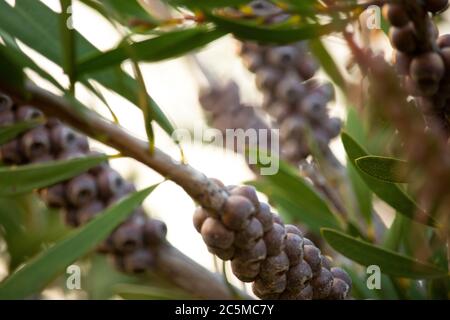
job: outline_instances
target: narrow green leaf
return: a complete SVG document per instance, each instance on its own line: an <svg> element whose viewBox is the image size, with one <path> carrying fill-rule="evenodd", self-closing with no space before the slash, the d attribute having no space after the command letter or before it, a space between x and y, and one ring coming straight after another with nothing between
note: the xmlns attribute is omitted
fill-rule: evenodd
<svg viewBox="0 0 450 320"><path fill-rule="evenodd" d="M128 45L122 45L117 48L103 53L97 54L80 62L78 66L79 75L89 73L106 68L118 65L131 57L137 61L155 62L180 56L191 51L199 48L223 36L226 33L215 30L209 30L202 27L174 31L146 40Z"/></svg>
<svg viewBox="0 0 450 320"><path fill-rule="evenodd" d="M373 177L358 169L358 172L370 189L380 198L399 212L409 218L420 223L434 227L438 226L435 220L421 209L420 209L416 203L395 184L382 181ZM356 165L356 159L369 155L351 136L344 132L341 136L347 155L352 163Z"/></svg>
<svg viewBox="0 0 450 320"><path fill-rule="evenodd" d="M25 121L27 122L22 122L16 123L12 125L2 126L0 126L0 145L1 145L13 139L22 133L37 126L43 122L41 121Z"/></svg>
<svg viewBox="0 0 450 320"><path fill-rule="evenodd" d="M344 93L346 90L346 81L344 77L330 54L323 44L320 39L311 39L309 43L309 48L310 46L312 52L317 59L320 63L322 67L334 83L341 88Z"/></svg>
<svg viewBox="0 0 450 320"><path fill-rule="evenodd" d="M24 86L25 78L22 68L17 63L15 58L11 54L4 46L0 45L0 82L14 89L19 91L23 91Z"/></svg>
<svg viewBox="0 0 450 320"><path fill-rule="evenodd" d="M345 25L342 21L334 21L324 25L314 24L307 24L300 27L285 29L261 26L250 22L226 18L218 15L210 14L206 14L207 19L215 23L219 30L233 33L238 38L246 40L253 40L262 43L270 43L283 44L295 42L303 40L315 38L342 30Z"/></svg>
<svg viewBox="0 0 450 320"><path fill-rule="evenodd" d="M395 252L349 236L341 232L331 229L323 228L322 233L327 242L337 251L352 260L364 266L376 265L380 267L382 273L394 276L415 279L431 279L448 275L446 271L440 269L435 266Z"/></svg>
<svg viewBox="0 0 450 320"><path fill-rule="evenodd" d="M123 222L132 211L153 191L156 186L153 186L133 194L125 198L107 209L101 214L81 229L75 231L49 249L43 252L0 284L0 299L23 299L41 290L57 276L64 271L66 267L93 249L113 231L119 224Z"/></svg>
<svg viewBox="0 0 450 320"><path fill-rule="evenodd" d="M364 156L366 157L357 158L355 161L359 169L371 176L378 179L386 182L397 183L407 183L409 179L407 176L408 166L408 162L401 160L387 157L373 156Z"/></svg>
<svg viewBox="0 0 450 320"><path fill-rule="evenodd" d="M69 78L71 90L73 95L75 88L76 66L76 58L75 35L71 19L72 19L72 0L60 0L61 10L59 17L59 29L60 33L63 62L63 69Z"/></svg>
<svg viewBox="0 0 450 320"><path fill-rule="evenodd" d="M187 294L176 289L170 289L162 288L154 286L147 286L131 284L118 284L113 287L114 292L124 299L141 300L179 300L192 299L192 296L187 295Z"/></svg>
<svg viewBox="0 0 450 320"><path fill-rule="evenodd" d="M93 167L94 167L107 160L107 156L102 155L98 156L92 156L60 161L54 161L29 165L6 167L0 168L0 196L9 196L21 194L52 185L78 175Z"/></svg>

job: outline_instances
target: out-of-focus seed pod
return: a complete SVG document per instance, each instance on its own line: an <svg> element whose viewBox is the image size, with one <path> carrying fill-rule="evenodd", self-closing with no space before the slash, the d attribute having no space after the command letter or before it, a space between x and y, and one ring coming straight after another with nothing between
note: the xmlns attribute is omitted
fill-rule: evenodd
<svg viewBox="0 0 450 320"><path fill-rule="evenodd" d="M249 218L255 213L255 208L252 204L250 200L242 196L237 195L233 195L228 197L224 205L223 212L221 217L222 221L226 226L232 230L240 230L248 226L250 222Z"/></svg>
<svg viewBox="0 0 450 320"><path fill-rule="evenodd" d="M10 125L14 123L14 114L11 110L5 109L7 110L0 111L0 126L5 126Z"/></svg>
<svg viewBox="0 0 450 320"><path fill-rule="evenodd" d="M251 52L242 55L242 59L245 67L252 72L258 71L257 70L261 67L262 67L264 62L260 54Z"/></svg>
<svg viewBox="0 0 450 320"><path fill-rule="evenodd" d="M194 213L193 218L193 223L195 228L199 233L201 232L201 228L204 222L208 217L209 215L205 209L201 207L197 207Z"/></svg>
<svg viewBox="0 0 450 320"><path fill-rule="evenodd" d="M288 103L294 103L300 100L305 93L307 91L299 78L293 75L289 75L282 78L280 82L276 84L275 90L276 96Z"/></svg>
<svg viewBox="0 0 450 320"><path fill-rule="evenodd" d="M59 153L65 150L77 150L77 137L75 132L71 129L61 124L56 126L50 129L50 134L52 145Z"/></svg>
<svg viewBox="0 0 450 320"><path fill-rule="evenodd" d="M328 138L332 139L338 137L341 131L342 127L342 122L339 118L335 117L328 119L328 122L325 127L328 135Z"/></svg>
<svg viewBox="0 0 450 320"><path fill-rule="evenodd" d="M19 141L18 139L14 139L0 146L0 159L4 164L9 165L15 164L16 165L21 164L23 160L23 156L22 155L20 146Z"/></svg>
<svg viewBox="0 0 450 320"><path fill-rule="evenodd" d="M50 151L50 141L47 129L43 126L41 126L36 128L32 129L24 134L21 139L21 144L22 150L24 154L27 158L31 160L40 157L49 153Z"/></svg>
<svg viewBox="0 0 450 320"><path fill-rule="evenodd" d="M450 34L440 36L437 40L437 44L441 49L445 48L450 47Z"/></svg>
<svg viewBox="0 0 450 320"><path fill-rule="evenodd" d="M154 262L154 256L150 250L144 249L141 249L134 251L124 255L123 260L123 266L125 271L129 273L139 274L144 272L151 268Z"/></svg>
<svg viewBox="0 0 450 320"><path fill-rule="evenodd" d="M263 296L265 296L271 294L281 294L286 288L287 281L286 278L286 274L282 274L280 275L275 275L273 278L269 279L265 279L259 278L254 282L252 287L253 287L255 294L257 293Z"/></svg>
<svg viewBox="0 0 450 320"><path fill-rule="evenodd" d="M328 269L326 270L331 270L332 266L332 262L330 258L327 256L322 255L321 258L322 267Z"/></svg>
<svg viewBox="0 0 450 320"><path fill-rule="evenodd" d="M254 261L250 262L239 258L234 258L231 262L231 266L233 273L240 281L247 282L251 282L255 280L258 275L260 271L260 267L261 263L257 261Z"/></svg>
<svg viewBox="0 0 450 320"><path fill-rule="evenodd" d="M275 275L279 275L283 274L287 272L289 268L289 261L288 257L283 250L281 253L275 256L271 256L266 258L261 264L261 268L259 276L263 279L270 279Z"/></svg>
<svg viewBox="0 0 450 320"><path fill-rule="evenodd" d="M104 209L104 205L102 202L98 201L93 201L79 208L76 212L76 214L78 218L79 223L82 225L87 223L91 220Z"/></svg>
<svg viewBox="0 0 450 320"><path fill-rule="evenodd" d="M272 218L274 223L284 227L284 223L282 219L279 215L272 213Z"/></svg>
<svg viewBox="0 0 450 320"><path fill-rule="evenodd" d="M91 175L87 174L83 174L72 179L67 183L66 188L66 194L67 198L72 205L76 207L81 207L94 200L97 195L97 187L94 179Z"/></svg>
<svg viewBox="0 0 450 320"><path fill-rule="evenodd" d="M417 41L413 25L410 23L405 26L400 28L392 27L389 32L389 36L391 41L393 45L396 49L405 53L413 53L417 48Z"/></svg>
<svg viewBox="0 0 450 320"><path fill-rule="evenodd" d="M291 233L287 233L286 239L285 242L285 251L289 259L291 265L296 265L302 261L303 257L303 239L301 236Z"/></svg>
<svg viewBox="0 0 450 320"><path fill-rule="evenodd" d="M430 12L433 13L437 13L442 11L446 9L447 8L449 3L448 0L424 0L425 9Z"/></svg>
<svg viewBox="0 0 450 320"><path fill-rule="evenodd" d="M65 192L65 188L64 184L60 183L55 185L54 185L43 190L42 189L41 195L47 206L55 208L62 208L67 206L67 201Z"/></svg>
<svg viewBox="0 0 450 320"><path fill-rule="evenodd" d="M234 247L230 247L225 249L220 248L216 248L209 246L207 246L208 250L210 253L215 255L221 259L222 260L227 261L233 259L235 254L235 249Z"/></svg>
<svg viewBox="0 0 450 320"><path fill-rule="evenodd" d="M256 75L256 79L255 77L257 87L261 90L270 90L279 82L282 77L282 76L278 70L273 68L267 67L269 68L260 69Z"/></svg>
<svg viewBox="0 0 450 320"><path fill-rule="evenodd" d="M167 228L166 224L162 221L154 219L146 219L143 229L144 244L151 246L155 246L159 245L165 241L167 233Z"/></svg>
<svg viewBox="0 0 450 320"><path fill-rule="evenodd" d="M142 230L141 226L135 224L131 222L126 222L118 227L113 233L111 237L112 242L114 246L118 251L123 253L132 252L142 246L143 240L143 236L141 230Z"/></svg>
<svg viewBox="0 0 450 320"><path fill-rule="evenodd" d="M265 234L263 238L266 244L267 248L267 255L270 256L274 256L279 254L284 248L284 242L286 237L286 233L284 227L279 224L275 223L272 229Z"/></svg>
<svg viewBox="0 0 450 320"><path fill-rule="evenodd" d="M312 286L308 285L303 289L302 289L298 296L297 295L297 300L312 300L313 298L313 290Z"/></svg>
<svg viewBox="0 0 450 320"><path fill-rule="evenodd" d="M304 80L308 80L312 78L319 69L319 65L314 58L308 55L301 57L301 59L297 59L296 65L295 66L298 73L302 78Z"/></svg>
<svg viewBox="0 0 450 320"><path fill-rule="evenodd" d="M107 170L102 170L96 177L97 184L100 196L104 199L107 199L117 194L121 194L121 190L125 187L125 182L118 172L110 168L105 169Z"/></svg>
<svg viewBox="0 0 450 320"><path fill-rule="evenodd" d="M440 81L444 75L445 70L445 66L442 57L438 54L433 52L429 52L415 57L411 62L410 71L411 78L416 82L418 87L424 94L429 95L436 93Z"/></svg>
<svg viewBox="0 0 450 320"><path fill-rule="evenodd" d="M279 46L277 47L269 48L267 51L266 56L267 54L267 60L273 65L281 66L282 67L293 63L296 59L297 55L297 51L294 47L290 46Z"/></svg>
<svg viewBox="0 0 450 320"><path fill-rule="evenodd" d="M41 118L43 118L43 114L40 110L30 106L21 106L17 109L16 114L16 120L19 121L26 121L33 120Z"/></svg>
<svg viewBox="0 0 450 320"><path fill-rule="evenodd" d="M388 22L395 27L399 27L399 28L403 27L409 23L411 21L408 15L402 5L394 3L390 4L387 4L383 6L383 15Z"/></svg>
<svg viewBox="0 0 450 320"><path fill-rule="evenodd" d="M209 216L204 222L201 229L201 234L204 241L207 245L212 247L224 249L230 248L233 243L235 237L233 232L229 230L218 220Z"/></svg>
<svg viewBox="0 0 450 320"><path fill-rule="evenodd" d="M401 76L404 76L409 75L410 70L410 66L412 59L412 57L399 51L395 51L395 58L394 62L397 73Z"/></svg>
<svg viewBox="0 0 450 320"><path fill-rule="evenodd" d="M291 137L300 139L305 137L307 132L307 126L306 122L303 117L298 116L294 116L290 118L285 120L282 124L280 128L280 136L281 138L286 140L290 138Z"/></svg>
<svg viewBox="0 0 450 320"><path fill-rule="evenodd" d="M321 262L321 255L320 250L316 247L312 245L304 245L303 250L304 248L304 259L310 266L314 274L320 271L321 267L322 267Z"/></svg>
<svg viewBox="0 0 450 320"><path fill-rule="evenodd" d="M10 97L0 92L0 113L7 110L11 110L13 108L14 104L14 103Z"/></svg>
<svg viewBox="0 0 450 320"><path fill-rule="evenodd" d="M246 249L253 247L256 243L263 235L263 228L261 222L256 218L251 218L249 225L244 229L236 232L234 241L234 245L239 248Z"/></svg>

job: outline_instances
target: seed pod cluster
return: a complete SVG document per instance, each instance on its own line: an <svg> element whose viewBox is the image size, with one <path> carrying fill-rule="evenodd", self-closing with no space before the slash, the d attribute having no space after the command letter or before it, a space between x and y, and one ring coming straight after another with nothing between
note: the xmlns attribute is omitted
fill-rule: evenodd
<svg viewBox="0 0 450 320"><path fill-rule="evenodd" d="M296 226L284 224L280 217L271 212L270 207L265 203L259 202L255 189L249 186L234 186L226 188L229 195L220 212L213 212L201 207L197 208L194 214L194 226L201 235L209 251L225 261L231 261L231 267L234 274L238 279L244 282L251 282L255 295L262 299L287 299L291 300L320 299L345 299L349 297L351 286L351 280L345 271L339 268L331 268L329 259L322 255L321 251L308 239L303 236L301 232Z"/></svg>
<svg viewBox="0 0 450 320"><path fill-rule="evenodd" d="M396 50L394 63L405 88L410 95L415 97L418 106L423 113L429 125L439 129L450 135L450 126L448 120L450 113L450 95L449 91L450 83L450 35L440 35L436 26L429 15L440 13L448 7L448 0L423 0L419 8L422 12L420 17L423 22L422 30L419 30L413 19L411 11L406 10L403 4L397 3L386 4L383 8L383 13L386 19L391 23L390 38L392 44Z"/></svg>
<svg viewBox="0 0 450 320"><path fill-rule="evenodd" d="M42 119L44 124L38 126L20 135L13 140L0 146L0 161L7 165L20 165L81 157L91 154L87 138L62 123L56 119L52 118L45 120L43 114L37 109L31 106L24 105L16 106L9 97L0 93L0 125L10 125L17 122L35 119ZM39 194L49 207L61 209L67 224L74 227L85 224L107 207L135 190L133 185L127 182L106 162L78 176L50 187L39 190ZM109 237L98 247L98 251L110 255L123 272L138 273L143 272L151 268L156 257L158 245L164 242L167 230L163 222L149 218L145 213L142 207L138 207L124 223L117 227Z"/></svg>
<svg viewBox="0 0 450 320"><path fill-rule="evenodd" d="M254 74L257 87L262 91L264 98L263 107L273 120L274 126L280 129L280 137L283 157L290 162L297 164L311 153L308 141L308 135L312 136L320 149L326 150L330 141L340 133L341 121L337 118L330 118L327 108L327 104L334 99L334 90L332 85L320 83L314 78L319 66L308 50L308 43L304 41L283 46L269 45L263 45L252 42L241 42L239 52L245 66ZM269 1L253 1L248 5L251 13L254 17L262 18L266 24L281 23L290 17Z"/></svg>

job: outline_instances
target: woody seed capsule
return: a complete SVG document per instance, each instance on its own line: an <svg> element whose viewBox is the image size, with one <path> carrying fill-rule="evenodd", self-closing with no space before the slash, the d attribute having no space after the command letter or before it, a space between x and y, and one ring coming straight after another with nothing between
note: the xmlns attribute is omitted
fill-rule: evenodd
<svg viewBox="0 0 450 320"><path fill-rule="evenodd" d="M213 247L217 248L226 249L232 246L234 239L234 233L226 228L220 221L214 218L210 217L204 221L201 230L201 234L204 241L207 245Z"/></svg>

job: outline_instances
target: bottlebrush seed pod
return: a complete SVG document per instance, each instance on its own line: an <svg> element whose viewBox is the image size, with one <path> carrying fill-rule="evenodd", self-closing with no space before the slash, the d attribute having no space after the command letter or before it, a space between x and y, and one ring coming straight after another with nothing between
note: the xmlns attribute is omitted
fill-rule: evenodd
<svg viewBox="0 0 450 320"><path fill-rule="evenodd" d="M230 248L232 246L234 239L234 232L229 230L218 220L209 216L204 222L201 229L201 234L204 241L207 245L212 247L224 249Z"/></svg>
<svg viewBox="0 0 450 320"><path fill-rule="evenodd" d="M0 126L4 126L9 125L14 123L14 114L11 110L5 109L7 110L0 111Z"/></svg>
<svg viewBox="0 0 450 320"><path fill-rule="evenodd" d="M52 145L55 149L59 152L66 150L77 150L77 137L75 132L71 129L61 124L55 126L50 129L50 134Z"/></svg>
<svg viewBox="0 0 450 320"><path fill-rule="evenodd" d="M23 153L27 158L31 160L40 157L49 153L50 151L50 140L49 136L48 131L44 126L39 126L39 127L32 129L24 134L21 139L21 146Z"/></svg>
<svg viewBox="0 0 450 320"><path fill-rule="evenodd" d="M143 227L143 235L145 244L151 246L155 246L159 245L165 241L167 234L167 228L166 224L162 221L154 219L146 219L145 223Z"/></svg>
<svg viewBox="0 0 450 320"><path fill-rule="evenodd" d="M268 62L274 65L278 66L283 67L294 62L296 60L297 56L297 51L295 47L289 46L278 46L280 47L276 47L270 48L268 49L266 54Z"/></svg>
<svg viewBox="0 0 450 320"><path fill-rule="evenodd" d="M235 233L234 245L239 248L246 249L253 247L256 243L263 235L263 228L261 222L256 218L251 218L249 225L245 228Z"/></svg>
<svg viewBox="0 0 450 320"><path fill-rule="evenodd" d="M448 0L424 0L424 5L426 10L432 13L437 13L442 11L446 9L447 8L449 3Z"/></svg>
<svg viewBox="0 0 450 320"><path fill-rule="evenodd" d="M142 246L143 240L142 227L130 221L128 221L116 228L111 237L112 242L116 250L122 253L132 252Z"/></svg>
<svg viewBox="0 0 450 320"><path fill-rule="evenodd" d="M274 223L279 225L283 227L284 227L284 223L282 219L279 215L272 213L272 218Z"/></svg>
<svg viewBox="0 0 450 320"><path fill-rule="evenodd" d="M19 141L18 139L14 139L0 146L0 159L4 164L9 165L13 165L13 164L17 165L22 163L23 159L22 153L21 153Z"/></svg>
<svg viewBox="0 0 450 320"><path fill-rule="evenodd" d="M265 203L260 203L259 205L259 209L256 213L255 216L261 223L264 232L267 232L272 229L273 225L273 217L269 205Z"/></svg>
<svg viewBox="0 0 450 320"><path fill-rule="evenodd" d="M237 249L236 252L235 258L236 258L242 261L246 261L249 263L256 262L260 262L264 260L266 258L267 254L266 244L261 238L252 248L248 249Z"/></svg>
<svg viewBox="0 0 450 320"><path fill-rule="evenodd" d="M394 3L390 4L387 4L383 6L383 15L385 19L389 21L391 25L401 28L408 24L411 21L407 13L403 7L402 5Z"/></svg>
<svg viewBox="0 0 450 320"><path fill-rule="evenodd" d="M290 263L290 265L295 265L299 263L303 258L303 239L301 236L291 233L287 233L287 234L285 242L285 251L289 259Z"/></svg>
<svg viewBox="0 0 450 320"><path fill-rule="evenodd" d="M7 110L11 110L13 108L14 104L13 100L8 96L0 92L0 113Z"/></svg>
<svg viewBox="0 0 450 320"><path fill-rule="evenodd" d="M97 187L94 179L91 175L87 174L83 174L72 179L67 183L66 188L66 194L67 198L72 205L79 208L94 200L97 195Z"/></svg>
<svg viewBox="0 0 450 320"><path fill-rule="evenodd" d="M347 283L346 283L340 279L336 278L334 278L330 292L327 298L329 299L336 300L343 300L347 298L348 297L349 289L350 288Z"/></svg>
<svg viewBox="0 0 450 320"><path fill-rule="evenodd" d="M216 255L218 257L222 260L226 261L231 260L234 258L235 253L235 249L234 247L230 247L225 249L220 248L216 248L209 246L207 246L208 251L212 254Z"/></svg>
<svg viewBox="0 0 450 320"><path fill-rule="evenodd" d="M259 210L260 203L257 196L256 189L252 186L237 186L231 190L230 193L232 195L237 195L242 196L250 200L256 210Z"/></svg>
<svg viewBox="0 0 450 320"><path fill-rule="evenodd" d="M141 249L125 254L123 258L123 267L125 272L137 274L143 273L152 267L154 263L154 256L150 250L144 249Z"/></svg>
<svg viewBox="0 0 450 320"><path fill-rule="evenodd" d="M326 270L331 270L332 266L332 262L330 258L326 256L322 255L321 254L321 259L322 267L328 269Z"/></svg>
<svg viewBox="0 0 450 320"><path fill-rule="evenodd" d="M233 273L240 281L247 282L253 282L257 277L260 271L260 267L261 263L258 261L254 261L250 262L239 258L233 258L231 262L231 266Z"/></svg>
<svg viewBox="0 0 450 320"><path fill-rule="evenodd" d="M306 55L301 59L297 59L296 64L295 66L298 73L304 81L305 80L309 80L313 78L316 73L319 69L319 64L311 56L307 55Z"/></svg>
<svg viewBox="0 0 450 320"><path fill-rule="evenodd" d="M352 285L352 281L349 275L342 269L338 267L334 267L330 269L330 270L334 278L340 279L345 282L348 286L350 286Z"/></svg>
<svg viewBox="0 0 450 320"><path fill-rule="evenodd" d="M118 173L118 172L108 167L104 170L103 170L97 175L96 180L100 196L104 199L107 199L115 195L123 194L122 190L123 190L125 186L125 182L122 177Z"/></svg>
<svg viewBox="0 0 450 320"><path fill-rule="evenodd" d="M280 82L276 84L275 90L275 94L276 94L278 98L288 103L294 103L302 98L305 94L306 90L300 79L297 77L292 75L288 75L283 77Z"/></svg>
<svg viewBox="0 0 450 320"><path fill-rule="evenodd" d="M275 223L272 229L265 234L263 238L266 244L267 248L267 255L270 256L274 256L279 254L284 248L284 242L286 237L286 233L284 228L282 225Z"/></svg>
<svg viewBox="0 0 450 320"><path fill-rule="evenodd" d="M309 283L313 276L311 268L306 261L302 261L298 264L290 267L287 273L288 289L291 290L298 291L302 289Z"/></svg>
<svg viewBox="0 0 450 320"><path fill-rule="evenodd" d="M303 235L299 228L297 226L289 224L286 224L285 227L286 233L289 234L289 233L297 235L303 239Z"/></svg>
<svg viewBox="0 0 450 320"><path fill-rule="evenodd" d="M282 75L279 70L273 68L267 67L263 69L258 70L257 74L255 79L257 87L261 90L270 90L282 79Z"/></svg>
<svg viewBox="0 0 450 320"><path fill-rule="evenodd" d="M265 296L271 294L280 294L285 290L287 282L286 278L286 274L280 274L282 275L277 275L273 277L270 279L265 279L259 278L254 282L252 286L253 288L255 293L259 293L260 295Z"/></svg>
<svg viewBox="0 0 450 320"><path fill-rule="evenodd" d="M304 289L303 288L299 294L298 293L297 300L312 300L313 298L313 287L309 285L307 285Z"/></svg>
<svg viewBox="0 0 450 320"><path fill-rule="evenodd" d="M438 54L434 52L428 52L415 57L411 62L410 71L411 78L416 82L419 89L425 93L430 95L434 94L437 90L431 90L431 88L437 88L440 81L444 75L445 69L444 63L442 57Z"/></svg>
<svg viewBox="0 0 450 320"><path fill-rule="evenodd" d="M91 220L97 215L104 209L104 205L101 201L97 201L95 200L79 208L76 212L77 218L80 225L83 225L87 223Z"/></svg>
<svg viewBox="0 0 450 320"><path fill-rule="evenodd" d="M240 230L248 226L250 222L249 218L255 213L255 208L252 204L250 200L242 196L237 195L233 195L228 197L225 203L223 208L223 212L221 216L222 221L225 225L227 227L232 230Z"/></svg>
<svg viewBox="0 0 450 320"><path fill-rule="evenodd" d="M394 62L397 73L401 76L404 76L409 75L410 70L410 66L412 59L412 57L399 51L396 51L395 54Z"/></svg>
<svg viewBox="0 0 450 320"><path fill-rule="evenodd" d="M20 106L16 111L16 120L19 121L27 121L36 119L43 118L43 114L40 110L30 106Z"/></svg>
<svg viewBox="0 0 450 320"><path fill-rule="evenodd" d="M204 222L210 215L205 209L201 207L197 207L194 213L193 218L193 223L195 228L199 233L201 232L201 228Z"/></svg>
<svg viewBox="0 0 450 320"><path fill-rule="evenodd" d="M304 245L303 250L304 248L304 257L305 261L309 264L314 274L321 271L320 270L322 266L321 263L321 254L319 249L313 245Z"/></svg>
<svg viewBox="0 0 450 320"><path fill-rule="evenodd" d="M41 191L41 195L43 199L47 206L54 208L61 208L66 207L68 203L66 197L65 190L65 185L61 183L54 185L45 189Z"/></svg>
<svg viewBox="0 0 450 320"><path fill-rule="evenodd" d="M275 275L280 275L285 273L288 271L290 262L286 254L283 250L281 253L275 256L271 256L266 258L261 264L261 268L259 276L263 279L269 280Z"/></svg>
<svg viewBox="0 0 450 320"><path fill-rule="evenodd" d="M389 35L392 44L396 49L405 53L413 53L417 48L417 41L413 25L410 23L405 26L400 28L394 27L390 28Z"/></svg>
<svg viewBox="0 0 450 320"><path fill-rule="evenodd" d="M322 299L326 298L329 294L331 290L333 282L333 277L330 271L325 268L321 268L320 272L311 280L311 285L313 288L313 298L316 299Z"/></svg>
<svg viewBox="0 0 450 320"><path fill-rule="evenodd" d="M450 47L450 34L440 36L437 40L437 43L440 49Z"/></svg>

